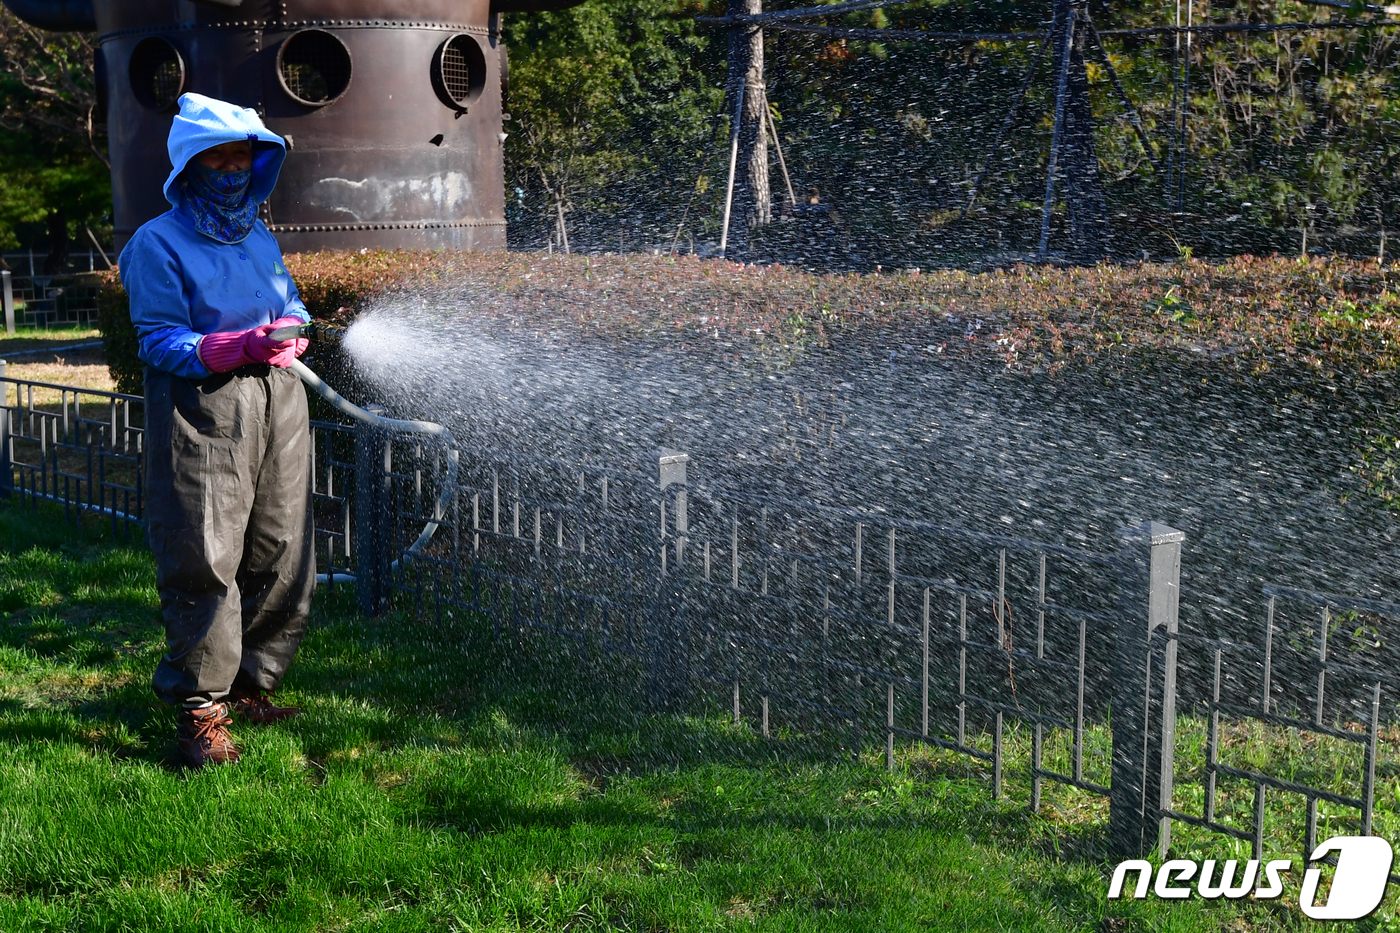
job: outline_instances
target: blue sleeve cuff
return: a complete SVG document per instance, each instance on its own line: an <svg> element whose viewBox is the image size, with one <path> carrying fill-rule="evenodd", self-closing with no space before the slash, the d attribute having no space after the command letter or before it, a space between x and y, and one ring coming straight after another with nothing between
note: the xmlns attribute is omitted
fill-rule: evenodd
<svg viewBox="0 0 1400 933"><path fill-rule="evenodd" d="M140 358L154 367L181 377L196 379L208 378L212 373L198 358L197 347L202 335L186 328L171 327L153 331L143 336L140 341Z"/></svg>

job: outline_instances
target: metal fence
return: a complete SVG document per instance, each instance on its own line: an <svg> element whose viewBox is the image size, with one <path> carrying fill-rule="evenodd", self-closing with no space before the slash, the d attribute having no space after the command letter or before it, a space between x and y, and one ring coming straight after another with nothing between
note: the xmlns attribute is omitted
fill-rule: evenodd
<svg viewBox="0 0 1400 933"><path fill-rule="evenodd" d="M1008 717L1025 723L1034 734L1029 773L1031 799L1038 805L1042 781L1052 780L1107 796L1107 762L1098 762L1097 781L1085 775L1084 742L1085 715L1101 715L1104 704L1094 702L1113 675L1104 665L1092 663L1089 648L1112 626L1118 579L1116 556L796 501L718 490L697 482L687 498L688 527L676 529L675 560L683 586L681 602L691 622L691 673L703 681L731 687L736 722L746 686L759 708L759 726L766 737L777 719L801 726L817 718L849 725L857 748L866 729L883 733L886 760L892 767L898 738L971 755L991 767L993 794L1002 795L1004 730ZM1068 731L1075 754L1069 774L1042 768L1041 752L1045 730Z"/></svg>
<svg viewBox="0 0 1400 933"><path fill-rule="evenodd" d="M0 272L0 308L3 312L6 331L13 332L17 328L47 329L61 327L94 327L98 320L99 277L93 272L72 272L59 275L23 274L7 270Z"/></svg>
<svg viewBox="0 0 1400 933"><path fill-rule="evenodd" d="M69 252L59 274L64 275L74 275L108 269L117 256L114 247L100 249L95 246L90 246L85 250L74 250ZM47 256L31 249L21 252L6 252L2 254L4 262L16 276L31 278L42 275Z"/></svg>
<svg viewBox="0 0 1400 933"><path fill-rule="evenodd" d="M144 414L142 397L4 377L4 364L0 362L0 466L0 494L17 496L21 501L62 503L67 517L76 519L84 513L109 518L115 531L141 522L144 514L143 458Z"/></svg>
<svg viewBox="0 0 1400 933"><path fill-rule="evenodd" d="M1210 686L1204 754L1202 812L1193 815L1176 809L1169 789L1160 797L1160 851L1169 848L1173 819L1250 842L1255 858L1263 858L1268 793L1298 794L1306 803L1300 846L1305 862L1318 843L1320 803L1357 814L1353 827L1362 835L1372 835L1381 724L1400 691L1400 667L1395 648L1381 640L1382 627L1391 631L1400 619L1400 604L1351 598L1269 585L1263 589L1264 613L1258 641L1242 643L1177 632L1176 639L1186 650L1177 661L1177 677L1197 675ZM1252 725L1262 729L1284 730L1300 737L1306 747L1326 743L1354 750L1354 771L1343 780L1351 792L1320 788L1301 780L1283 778L1268 766L1229 761L1222 751L1222 729ZM1248 799L1247 828L1221 820L1218 810L1226 783L1235 783Z"/></svg>
<svg viewBox="0 0 1400 933"><path fill-rule="evenodd" d="M890 768L906 745L921 744L983 763L996 796L1020 779L1033 809L1051 784L1107 798L1113 848L1128 855L1170 847L1175 823L1264 845L1267 793L1302 795L1308 811L1298 839L1310 853L1322 824L1373 830L1380 729L1400 694L1400 660L1380 629L1400 619L1400 606L1275 588L1265 591L1259 641L1225 639L1179 630L1177 610L1184 533L1152 523L1122 530L1117 551L1105 553L760 494L706 482L690 456L674 451L620 468L462 449L456 486L441 500L449 450L434 439L314 421L311 465L318 563L327 581L353 583L365 610L376 614L395 602L429 614L460 608L484 616L500 639L534 630L565 639L577 649L625 658L659 705L675 705L706 691L766 737L822 731L854 754L881 743ZM140 524L142 507L142 398L0 377L4 392L2 481L22 503L45 500L122 525ZM1292 730L1358 750L1341 778L1233 758L1221 735L1251 728ZM1202 767L1187 767L1182 723L1206 721ZM1239 806L1242 786L1252 792L1246 823L1220 809ZM404 555L427 524L438 529L426 547ZM1203 807L1196 813L1180 802L1197 795L1196 774ZM1011 734L1030 743L1024 754L1008 750ZM1202 697L1177 688L1181 683L1210 685Z"/></svg>

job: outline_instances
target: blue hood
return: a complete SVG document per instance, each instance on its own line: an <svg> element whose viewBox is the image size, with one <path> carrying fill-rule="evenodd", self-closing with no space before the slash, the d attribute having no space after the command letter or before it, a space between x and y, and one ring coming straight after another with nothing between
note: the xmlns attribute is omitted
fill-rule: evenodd
<svg viewBox="0 0 1400 933"><path fill-rule="evenodd" d="M168 140L168 152L173 168L164 186L165 197L175 208L180 205L179 177L191 159L202 151L224 143L247 140L254 145L250 194L257 204L267 199L274 187L286 156L285 140L266 128L254 110L194 93L185 93L179 99L180 109L174 119Z"/></svg>

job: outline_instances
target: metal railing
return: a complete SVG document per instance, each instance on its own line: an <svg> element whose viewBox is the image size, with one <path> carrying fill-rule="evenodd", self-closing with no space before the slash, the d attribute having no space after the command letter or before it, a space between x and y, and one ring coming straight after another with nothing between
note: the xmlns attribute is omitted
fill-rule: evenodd
<svg viewBox="0 0 1400 933"><path fill-rule="evenodd" d="M448 450L420 435L316 421L311 460L317 560L327 581L354 583L364 609L376 614L395 601L423 612L469 611L484 616L499 639L534 631L566 639L576 650L614 655L644 680L655 703L675 706L697 689L716 697L763 736L824 731L856 753L882 737L885 763L894 768L900 741L937 748L988 767L993 795L1002 796L1009 776L1024 778L1030 807L1039 808L1047 784L1073 788L1108 800L1112 848L1126 855L1169 849L1175 822L1264 846L1267 792L1300 794L1309 806L1302 847L1315 845L1321 805L1351 810L1357 832L1372 833L1380 726L1400 695L1400 656L1379 634L1382 620L1400 620L1397 605L1272 588L1265 592L1266 621L1259 642L1181 631L1176 617L1184 534L1152 523L1123 530L1116 552L1106 553L761 494L705 481L688 455L673 451L620 467L462 448L456 482L440 513ZM71 516L94 515L130 526L142 518L142 399L3 377L4 409L1 479L21 499L62 502ZM1254 725L1305 732L1361 751L1349 784L1233 759L1223 752L1222 731ZM1178 764L1182 717L1206 717L1200 813L1178 806L1195 772ZM1252 827L1222 818L1217 803L1229 783L1253 789ZM439 531L415 557L404 553L430 521ZM1028 738L1029 750L1008 748L1008 734ZM1204 696L1177 684L1209 685Z"/></svg>
<svg viewBox="0 0 1400 933"><path fill-rule="evenodd" d="M98 303L99 281L96 275L89 273L68 273L60 275L23 275L5 270L0 272L0 307L6 332L13 333L18 329L46 329L58 327L91 327L97 324L99 313Z"/></svg>
<svg viewBox="0 0 1400 933"><path fill-rule="evenodd" d="M960 752L991 766L993 796L1002 795L1004 731L1009 718L1025 724L1034 735L1028 772L1032 805L1038 807L1043 782L1049 780L1108 796L1107 762L1097 762L1098 781L1085 774L1084 730L1095 692L1112 677L1106 666L1091 661L1088 645L1103 634L1090 623L1112 626L1118 573L1116 556L797 501L712 490L699 483L687 502L689 526L677 541L675 563L681 567L686 549L684 605L697 620L702 642L693 648L692 674L706 681L731 687L735 721L739 721L744 681L757 696L761 734L769 736L780 704L796 724L813 715L849 723L859 747L863 723L880 723L887 765L893 767L897 738ZM1073 750L1068 774L1043 768L1042 753L1046 730L1066 730ZM1095 589L1075 585L1090 576L1100 583ZM986 735L990 747L973 738Z"/></svg>
<svg viewBox="0 0 1400 933"><path fill-rule="evenodd" d="M85 249L70 251L59 275L72 275L106 270L116 260L117 254L114 247L104 247L100 249L92 244ZM4 262L16 276L32 277L42 275L47 255L30 249L25 251L7 252L2 253Z"/></svg>
<svg viewBox="0 0 1400 933"><path fill-rule="evenodd" d="M311 424L312 435L310 472L312 484L312 506L314 517L315 550L319 568L324 568L328 583L334 586L337 575L353 581L351 524L354 475L353 431L345 426L314 420Z"/></svg>
<svg viewBox="0 0 1400 933"><path fill-rule="evenodd" d="M1164 856L1171 842L1171 821L1177 821L1250 842L1255 858L1263 858L1267 794L1271 791L1302 796L1307 804L1301 851L1306 862L1318 843L1319 803L1354 812L1354 829L1361 835L1372 835L1383 703L1400 696L1400 668L1395 647L1379 640L1381 625L1390 630L1400 619L1400 604L1328 595L1282 587L1264 587L1265 617L1259 642L1245 643L1182 634L1177 637L1197 660L1195 665L1182 662L1178 676L1194 672L1210 685L1204 755L1202 813L1192 815L1173 808L1170 794L1162 800L1160 850ZM1356 790L1344 794L1297 777L1285 777L1267 765L1231 764L1222 759L1222 721L1225 726L1248 724L1284 731L1338 748L1359 748L1360 755L1347 782ZM1240 782L1252 795L1248 830L1221 820L1217 810L1223 781Z"/></svg>
<svg viewBox="0 0 1400 933"><path fill-rule="evenodd" d="M1183 534L1154 524L1125 530L1118 553L1108 554L751 493L697 480L689 456L674 451L624 470L463 450L459 485L444 516L429 515L445 466L440 452L411 437L359 429L343 441L356 447L354 568L363 606L373 612L391 590L428 612L460 607L485 614L499 637L534 628L567 638L577 647L634 658L658 704L674 704L693 687L719 688L739 721L750 695L755 727L768 737L781 727L848 732L852 751L882 735L887 765L894 766L896 741L906 739L958 753L990 766L993 794L1001 795L1008 755L1003 736L1012 722L1031 734L1028 786L1033 807L1048 781L1109 798L1115 849L1137 853L1158 839L1159 800L1171 800L1175 722L1176 601ZM439 538L421 558L386 567L430 518L441 523ZM1071 748L1063 766L1048 767L1042 755L1051 737ZM379 519L366 526L360 504L367 488L377 489ZM372 526L389 531L375 558L363 551ZM1112 736L1087 755L1089 722Z"/></svg>
<svg viewBox="0 0 1400 933"><path fill-rule="evenodd" d="M17 496L21 502L51 501L63 504L66 516L74 519L85 513L109 518L114 530L144 521L144 402L143 397L5 377L4 362L0 362L0 479L0 494Z"/></svg>

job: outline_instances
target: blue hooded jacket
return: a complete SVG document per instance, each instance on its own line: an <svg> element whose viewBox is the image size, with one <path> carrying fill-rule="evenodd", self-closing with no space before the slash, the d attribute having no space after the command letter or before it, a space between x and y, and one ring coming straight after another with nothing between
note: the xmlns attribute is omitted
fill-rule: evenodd
<svg viewBox="0 0 1400 933"><path fill-rule="evenodd" d="M179 177L192 158L202 151L221 144L246 140L253 144L253 161L249 192L258 204L268 199L287 153L282 138L268 131L254 111L193 93L182 94L167 144L172 168L163 190L173 209L139 227L119 258L120 275L130 302L130 314L139 338L139 358L156 368L187 378L205 378L211 373L197 357L197 345L204 334L245 330L290 315L309 322L309 316L284 265L278 244L261 220L256 220L249 235L239 243L225 244L197 231L182 198Z"/></svg>

